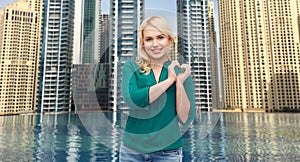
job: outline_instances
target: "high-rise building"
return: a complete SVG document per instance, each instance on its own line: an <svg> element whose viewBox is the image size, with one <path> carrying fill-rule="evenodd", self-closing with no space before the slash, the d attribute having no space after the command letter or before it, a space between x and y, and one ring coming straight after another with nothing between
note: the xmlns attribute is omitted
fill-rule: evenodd
<svg viewBox="0 0 300 162"><path fill-rule="evenodd" d="M220 98L221 92L220 84L219 67L219 62L217 48L217 43L215 27L215 19L214 12L215 14L214 6L214 2L210 1L208 1L208 14L209 20L208 18L209 23L209 27L210 45L211 70L211 74L212 94L212 108L215 109L220 109L223 107L220 102Z"/></svg>
<svg viewBox="0 0 300 162"><path fill-rule="evenodd" d="M225 97L225 107L232 108L250 109L254 108L268 111L300 108L300 62L299 43L300 35L299 28L300 0L284 1L269 1L265 0L255 1L246 1L228 0L218 2L219 8L220 36L221 49L224 73Z"/></svg>
<svg viewBox="0 0 300 162"><path fill-rule="evenodd" d="M72 61L73 49L74 11L74 0L67 0L63 1L57 0L46 0L44 5L43 20L43 25L42 48L40 59L39 74L38 108L38 111L42 112L59 111L71 111L71 75Z"/></svg>
<svg viewBox="0 0 300 162"><path fill-rule="evenodd" d="M82 34L81 32L82 36L81 42L82 40L81 49L81 54L82 62L80 62L84 64L87 63L95 63L99 62L98 55L99 55L98 51L99 43L98 36L99 36L98 32L99 20L99 15L100 9L99 11L100 0L83 0L82 21Z"/></svg>
<svg viewBox="0 0 300 162"><path fill-rule="evenodd" d="M108 63L109 61L109 40L110 22L110 16L107 14L101 14L99 18L100 18L99 23L100 23L99 28L99 42L100 40L99 47L99 57L100 63Z"/></svg>
<svg viewBox="0 0 300 162"><path fill-rule="evenodd" d="M121 87L122 65L128 60L135 59L137 55L137 40L138 28L140 24L143 19L144 13L144 0L112 0L110 6L111 15L110 36L110 42L112 42L110 46L110 52L109 61L111 72L110 78L109 97L109 105L111 109L115 110L119 107L120 108L126 108L126 107L121 96L120 85Z"/></svg>
<svg viewBox="0 0 300 162"><path fill-rule="evenodd" d="M178 59L178 39L177 38L179 37L175 36L174 41L171 47L170 55L170 59L172 60L176 60L181 61L179 60Z"/></svg>
<svg viewBox="0 0 300 162"><path fill-rule="evenodd" d="M194 82L195 92L195 99L196 107L199 109L211 111L212 105L212 96L211 77L210 48L209 30L208 11L208 7L207 0L177 0L177 15L178 47L178 53L182 55L186 63L188 63L191 67ZM182 56L178 56L179 58Z"/></svg>
<svg viewBox="0 0 300 162"><path fill-rule="evenodd" d="M81 38L82 38L82 19L83 15L82 12L83 4L83 0L77 0L76 2L75 0L74 17L74 27L73 47L73 59L72 63L75 64L81 64L82 60L82 58L81 53L82 55L81 48L82 42L83 42Z"/></svg>
<svg viewBox="0 0 300 162"><path fill-rule="evenodd" d="M74 54L72 74L72 80L73 102L75 107L75 111L83 111L108 109L108 88L109 68L108 64L109 34L109 15L101 13L101 0L83 0L81 1L76 1L75 16L75 28L77 35L74 35Z"/></svg>
<svg viewBox="0 0 300 162"><path fill-rule="evenodd" d="M108 110L108 85L109 65L105 63L99 63L97 64L78 64L74 65L72 76L72 81L73 99L75 106L75 112L82 111L89 111Z"/></svg>
<svg viewBox="0 0 300 162"><path fill-rule="evenodd" d="M101 13L101 0L79 0L75 2L74 32L75 33L74 38L74 44L73 49L74 53L73 62L75 64L96 64L100 61L102 63L108 63L109 35L110 22L109 21L109 15Z"/></svg>
<svg viewBox="0 0 300 162"><path fill-rule="evenodd" d="M41 22L42 10L43 2L40 0L19 0L4 7L0 12L0 86L0 114L14 114L22 112L33 112L36 106L37 74L38 59L40 50Z"/></svg>

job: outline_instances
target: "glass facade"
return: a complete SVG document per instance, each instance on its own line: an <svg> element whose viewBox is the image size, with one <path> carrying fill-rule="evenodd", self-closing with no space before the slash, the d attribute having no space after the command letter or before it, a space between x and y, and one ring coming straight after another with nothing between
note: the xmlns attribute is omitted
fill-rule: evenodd
<svg viewBox="0 0 300 162"><path fill-rule="evenodd" d="M83 32L82 34L83 44L81 45L82 49L81 48L82 54L82 63L94 63L95 55L94 57L95 49L95 37L97 32L95 28L96 26L97 21L96 20L96 6L97 1L95 0L83 0L83 10L82 14L83 16L82 28Z"/></svg>

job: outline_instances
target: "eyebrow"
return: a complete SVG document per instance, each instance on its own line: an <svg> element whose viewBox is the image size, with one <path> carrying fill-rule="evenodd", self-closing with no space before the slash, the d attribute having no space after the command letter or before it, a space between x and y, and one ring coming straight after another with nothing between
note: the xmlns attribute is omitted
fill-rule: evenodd
<svg viewBox="0 0 300 162"><path fill-rule="evenodd" d="M144 36L144 38L151 38L153 36Z"/></svg>
<svg viewBox="0 0 300 162"><path fill-rule="evenodd" d="M167 36L167 35L163 33L161 34L160 34L154 37L163 36ZM144 36L144 38L152 38L152 36Z"/></svg>
<svg viewBox="0 0 300 162"><path fill-rule="evenodd" d="M157 36L167 36L167 35L163 33L159 35Z"/></svg>

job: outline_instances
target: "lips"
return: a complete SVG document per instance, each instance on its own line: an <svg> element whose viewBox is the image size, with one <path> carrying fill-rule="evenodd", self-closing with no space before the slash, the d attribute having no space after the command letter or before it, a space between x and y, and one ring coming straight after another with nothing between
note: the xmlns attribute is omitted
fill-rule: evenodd
<svg viewBox="0 0 300 162"><path fill-rule="evenodd" d="M155 54L159 54L162 50L162 48L157 49L159 48L155 49L154 49L151 51Z"/></svg>

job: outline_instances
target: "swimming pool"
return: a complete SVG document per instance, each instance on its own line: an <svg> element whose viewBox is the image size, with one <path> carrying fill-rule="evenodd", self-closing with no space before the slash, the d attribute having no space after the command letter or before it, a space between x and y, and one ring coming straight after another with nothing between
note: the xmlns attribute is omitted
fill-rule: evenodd
<svg viewBox="0 0 300 162"><path fill-rule="evenodd" d="M0 161L102 161L118 161L118 149L121 132L126 116L122 113L116 113L106 112L101 114L92 112L84 115L75 114L71 113L67 114L46 114L30 115L0 116ZM184 161L300 161L300 114L282 113L215 113L199 112L196 120L189 130L183 131L184 143Z"/></svg>

